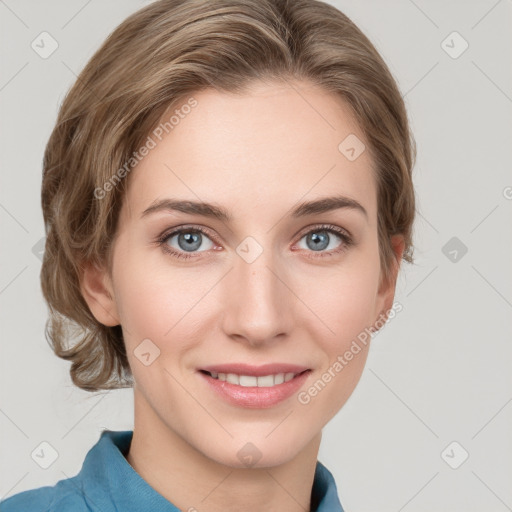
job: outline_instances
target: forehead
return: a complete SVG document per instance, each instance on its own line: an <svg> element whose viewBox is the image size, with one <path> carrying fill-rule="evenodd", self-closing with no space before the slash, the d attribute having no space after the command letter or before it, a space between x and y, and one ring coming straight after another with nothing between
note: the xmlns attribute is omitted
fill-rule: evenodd
<svg viewBox="0 0 512 512"><path fill-rule="evenodd" d="M256 82L243 94L225 93L210 89L191 94L162 117L160 126L150 134L154 146L132 171L127 197L130 213L139 215L151 202L168 196L219 203L233 210L238 209L240 214L254 214L255 208L264 208L269 215L280 213L298 202L328 195L342 194L360 201L372 218L376 213L376 190L371 158L367 149L355 159L349 159L343 151L346 145L343 141L356 142L358 152L363 146L364 136L347 104L341 99L309 83L293 82L269 84Z"/></svg>

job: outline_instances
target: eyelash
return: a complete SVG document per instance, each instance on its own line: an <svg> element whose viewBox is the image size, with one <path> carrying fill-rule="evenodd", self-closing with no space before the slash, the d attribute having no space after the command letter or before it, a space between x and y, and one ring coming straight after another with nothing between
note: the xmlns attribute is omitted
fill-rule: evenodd
<svg viewBox="0 0 512 512"><path fill-rule="evenodd" d="M200 233L212 239L212 237L207 230L198 226L184 226L168 232L164 232L156 241L157 245L161 247L163 251L179 259L189 259L197 257L193 252L190 253L177 251L169 247L167 241L174 236L183 233ZM318 232L324 232L333 233L340 237L342 243L339 248L326 252L316 252L315 256L306 256L310 258L327 257L334 256L343 252L353 245L354 243L350 235L344 230L334 225L328 224L323 224L314 227L308 231L301 234L299 241L303 238L311 233ZM307 251L314 254L316 251Z"/></svg>

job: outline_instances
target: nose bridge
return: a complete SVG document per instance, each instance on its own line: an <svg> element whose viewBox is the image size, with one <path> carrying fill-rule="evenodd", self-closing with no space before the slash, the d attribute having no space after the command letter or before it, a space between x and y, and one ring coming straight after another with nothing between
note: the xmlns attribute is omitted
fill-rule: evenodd
<svg viewBox="0 0 512 512"><path fill-rule="evenodd" d="M282 273L281 266L271 247L264 248L254 240L246 239L238 246L233 269L229 274L227 291L224 328L227 334L242 336L253 344L270 340L280 334L288 332L290 325L288 321L291 316L289 311L292 306L291 293L281 280L286 281Z"/></svg>

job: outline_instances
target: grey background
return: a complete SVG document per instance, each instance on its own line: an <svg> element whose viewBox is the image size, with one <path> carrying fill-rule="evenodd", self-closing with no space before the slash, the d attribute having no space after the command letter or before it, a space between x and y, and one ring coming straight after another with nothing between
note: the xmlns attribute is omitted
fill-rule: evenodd
<svg viewBox="0 0 512 512"><path fill-rule="evenodd" d="M511 144L512 138L512 0L435 1L417 0L331 1L354 20L374 43L391 68L404 94L418 145L418 158L414 177L418 195L418 216L415 229L416 263L403 268L395 297L405 308L375 337L363 377L345 407L325 429L319 458L334 474L343 506L348 511L512 511L512 384L511 380L512 234L510 227L512 204ZM1 344L0 375L0 496L4 497L75 475L102 428L132 429L132 390L90 393L74 388L68 376L69 363L54 357L43 336L47 310L40 291L38 245L44 233L40 203L41 164L43 151L65 93L104 38L128 15L149 2L134 0L80 0L56 1L0 0L1 39L0 128L1 185L0 190L1 263L0 284ZM54 447L59 456L48 469L42 469L30 455L44 440ZM42 31L48 31L60 46L44 60L30 46ZM470 46L457 59L450 56L464 48L462 39L449 35L456 30ZM470 456L457 470L447 465L459 462L464 449ZM456 446L440 454L455 440Z"/></svg>

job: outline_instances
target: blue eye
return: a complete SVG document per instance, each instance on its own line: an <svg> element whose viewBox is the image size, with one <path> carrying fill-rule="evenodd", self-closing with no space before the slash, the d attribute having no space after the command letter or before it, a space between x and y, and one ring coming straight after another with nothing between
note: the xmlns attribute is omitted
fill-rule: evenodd
<svg viewBox="0 0 512 512"><path fill-rule="evenodd" d="M185 226L174 230L161 236L157 241L164 251L174 257L186 259L195 257L199 257L199 253L206 252L214 247L214 243L203 228L196 226L193 227ZM306 257L315 258L329 256L333 256L347 249L353 244L352 237L343 229L333 225L321 225L309 230L300 238L299 243L304 239L306 240L306 247L301 246L298 248L307 250L310 254ZM205 242L207 246L203 250L199 250Z"/></svg>
<svg viewBox="0 0 512 512"><path fill-rule="evenodd" d="M204 250L208 250L213 247L213 243L204 230L198 227L192 228L185 227L173 231L163 236L159 241L165 251L179 258L188 258L193 257L186 253L205 252L203 251L198 251L205 240L208 240L210 245Z"/></svg>
<svg viewBox="0 0 512 512"><path fill-rule="evenodd" d="M334 248L332 243L334 239L342 240L340 235L329 230L314 230L305 235L302 239L306 239L306 248L311 250L315 252L322 251L328 249L330 245L330 251Z"/></svg>
<svg viewBox="0 0 512 512"><path fill-rule="evenodd" d="M353 241L350 235L343 229L337 226L328 224L329 225L321 225L309 230L300 238L298 246L301 249L305 249L309 258L317 258L334 256L343 252L353 245ZM304 238L305 240L305 247L299 245Z"/></svg>

